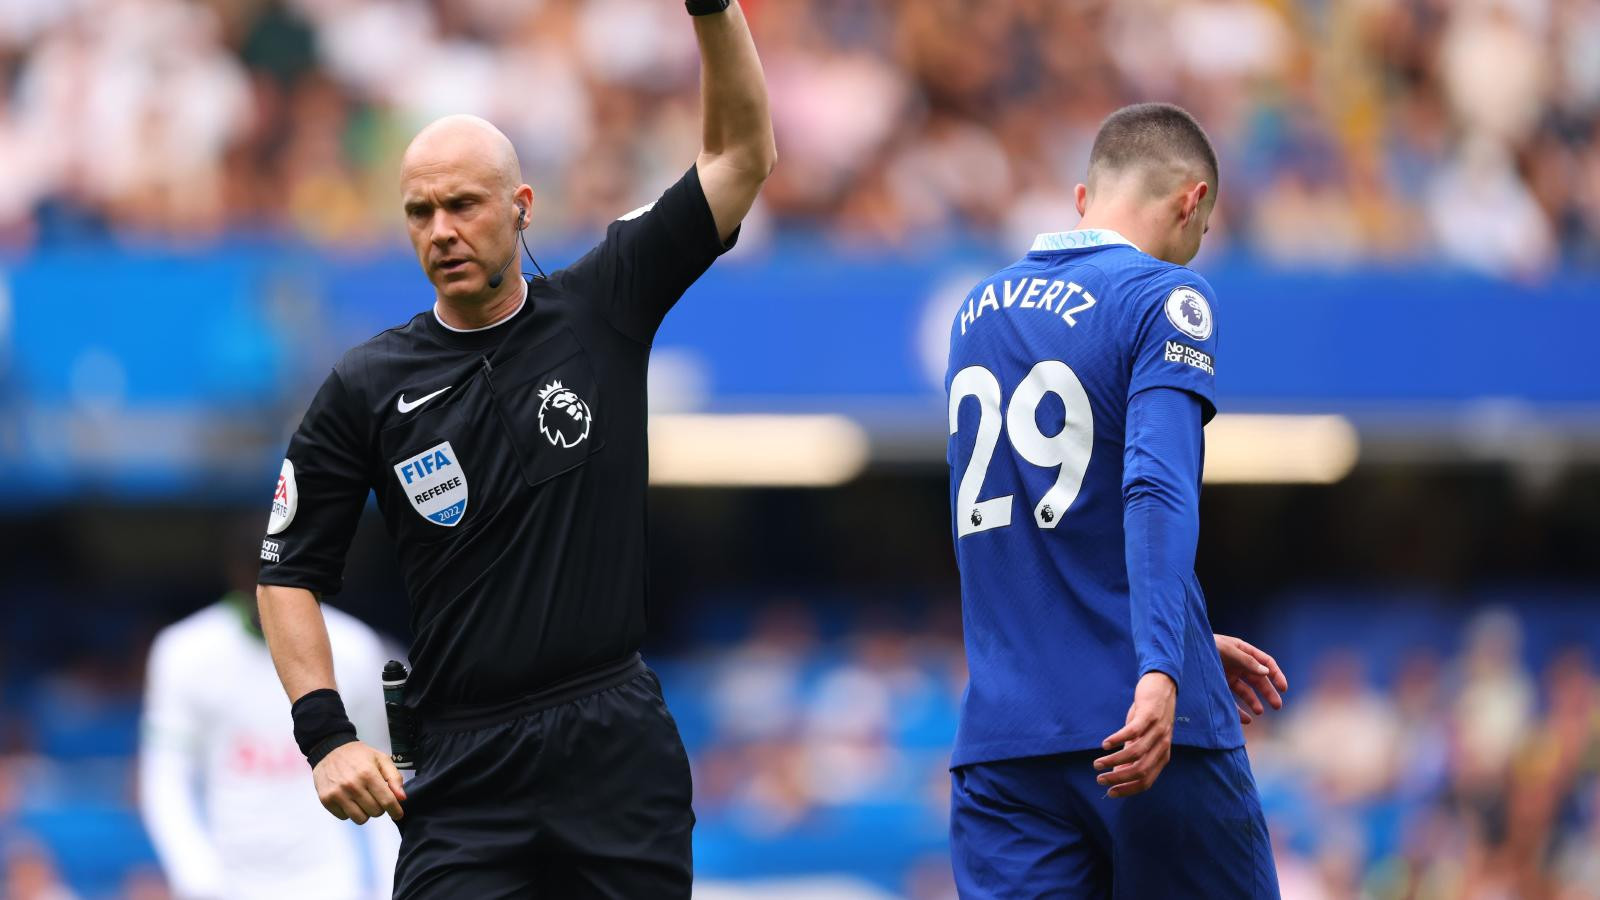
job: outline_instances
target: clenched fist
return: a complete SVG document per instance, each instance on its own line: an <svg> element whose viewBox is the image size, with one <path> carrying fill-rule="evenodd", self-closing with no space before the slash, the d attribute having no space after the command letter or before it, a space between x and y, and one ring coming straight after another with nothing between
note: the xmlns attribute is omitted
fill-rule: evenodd
<svg viewBox="0 0 1600 900"><path fill-rule="evenodd" d="M320 803L335 817L354 821L358 825L387 812L393 821L399 821L404 815L400 802L406 799L402 778L389 755L359 741L352 741L336 748L320 761L312 772Z"/></svg>

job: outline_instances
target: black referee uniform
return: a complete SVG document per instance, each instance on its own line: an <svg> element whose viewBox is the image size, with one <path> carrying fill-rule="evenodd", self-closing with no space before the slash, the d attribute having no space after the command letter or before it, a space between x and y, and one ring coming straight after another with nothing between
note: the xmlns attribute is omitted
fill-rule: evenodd
<svg viewBox="0 0 1600 900"><path fill-rule="evenodd" d="M571 267L530 283L526 302L510 319L481 330L447 329L431 310L348 351L323 384L291 441L262 554L261 583L337 593L344 559L368 491L373 490L396 549L410 599L413 671L405 699L420 718L417 774L408 784L394 897L687 897L691 881L691 787L687 757L655 676L637 655L648 612L646 565L646 372L650 343L667 310L733 241L723 244L693 167L654 204L611 224L603 241Z"/></svg>

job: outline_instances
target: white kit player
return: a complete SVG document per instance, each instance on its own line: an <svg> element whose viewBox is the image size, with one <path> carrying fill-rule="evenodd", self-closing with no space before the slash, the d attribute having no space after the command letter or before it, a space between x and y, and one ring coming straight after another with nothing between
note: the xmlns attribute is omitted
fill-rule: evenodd
<svg viewBox="0 0 1600 900"><path fill-rule="evenodd" d="M263 898L305 900L348 900L390 897L400 834L387 818L359 826L330 817L318 801L310 769L292 737L289 706L261 633L253 595L235 593L160 631L150 653L140 745L139 797L142 814L175 898ZM357 619L324 604L337 682L362 740L387 752L389 744L379 675L387 656L377 634Z"/></svg>

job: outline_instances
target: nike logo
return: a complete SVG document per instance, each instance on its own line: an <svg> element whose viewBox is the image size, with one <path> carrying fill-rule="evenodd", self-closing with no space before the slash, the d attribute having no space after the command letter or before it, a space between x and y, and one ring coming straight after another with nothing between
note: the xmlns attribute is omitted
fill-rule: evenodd
<svg viewBox="0 0 1600 900"><path fill-rule="evenodd" d="M453 386L446 386L446 387L423 396L413 401L407 401L403 393L397 400L397 409L402 414L409 413L432 399L449 390Z"/></svg>

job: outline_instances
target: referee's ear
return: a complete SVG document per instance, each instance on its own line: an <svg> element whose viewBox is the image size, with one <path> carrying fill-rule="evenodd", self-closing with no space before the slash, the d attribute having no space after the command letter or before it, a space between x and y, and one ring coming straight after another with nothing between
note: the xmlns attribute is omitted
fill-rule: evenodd
<svg viewBox="0 0 1600 900"><path fill-rule="evenodd" d="M514 220L516 229L520 231L528 227L531 223L531 213L535 197L534 192L530 185L523 183L515 190L512 197L515 216Z"/></svg>

